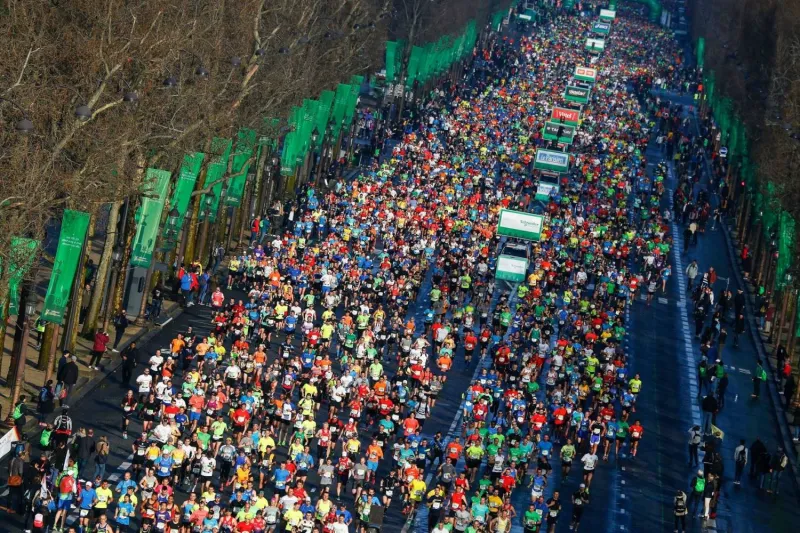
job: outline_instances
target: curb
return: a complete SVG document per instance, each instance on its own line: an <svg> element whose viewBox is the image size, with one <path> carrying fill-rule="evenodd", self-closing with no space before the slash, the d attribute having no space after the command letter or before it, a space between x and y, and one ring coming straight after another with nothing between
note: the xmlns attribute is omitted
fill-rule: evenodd
<svg viewBox="0 0 800 533"><path fill-rule="evenodd" d="M108 365L102 366L103 370L87 380L83 385L73 392L69 403L72 408L96 388L112 374L116 372L122 365L122 360L113 356L116 352L112 352L112 357ZM120 352L129 346L132 342L148 341L157 335L167 323L183 313L184 309L179 305L169 310L165 310L164 314L167 318L167 322L162 325L150 325L122 343L119 348ZM38 443L38 437L42 431L38 421L33 415L24 428L26 441Z"/></svg>

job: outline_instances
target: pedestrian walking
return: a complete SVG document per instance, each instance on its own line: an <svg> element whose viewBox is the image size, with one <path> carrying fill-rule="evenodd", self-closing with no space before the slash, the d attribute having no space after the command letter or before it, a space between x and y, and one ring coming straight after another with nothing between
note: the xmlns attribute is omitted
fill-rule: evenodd
<svg viewBox="0 0 800 533"><path fill-rule="evenodd" d="M783 448L782 447L778 447L775 453L771 457L771 461L769 467L769 477L767 491L769 493L779 494L779 485L781 476L788 465L788 457Z"/></svg>
<svg viewBox="0 0 800 533"><path fill-rule="evenodd" d="M126 329L129 325L129 321L127 315L126 310L122 309L115 317L113 321L113 325L115 330L115 335L114 342L112 346L112 352L118 352L118 346L124 334Z"/></svg>
<svg viewBox="0 0 800 533"><path fill-rule="evenodd" d="M767 377L766 372L762 366L762 362L759 358L757 361L756 367L754 371L752 380L753 384L753 392L751 398L758 399L760 395L760 390L762 381L766 381Z"/></svg>
<svg viewBox="0 0 800 533"><path fill-rule="evenodd" d="M121 367L122 375L121 383L123 387L128 387L132 378L134 370L138 364L139 353L137 347L136 342L131 342L129 346L124 349L121 354L122 363Z"/></svg>
<svg viewBox="0 0 800 533"><path fill-rule="evenodd" d="M110 338L107 332L103 330L97 330L94 336L94 341L92 351L92 356L90 360L89 367L95 370L99 370L99 364L107 349L107 345L110 339Z"/></svg>
<svg viewBox="0 0 800 533"><path fill-rule="evenodd" d="M705 435L711 435L711 426L715 421L715 416L718 410L718 402L716 398L713 394L709 393L702 399L701 405L703 416L702 429Z"/></svg>
<svg viewBox="0 0 800 533"><path fill-rule="evenodd" d="M696 260L692 260L685 270L685 273L687 277L687 290L691 293L694 287L694 282L699 272L699 268Z"/></svg>
<svg viewBox="0 0 800 533"><path fill-rule="evenodd" d="M679 489L676 492L673 502L674 524L674 531L677 533L684 533L686 530L686 517L688 513L687 502L687 497L685 493Z"/></svg>
<svg viewBox="0 0 800 533"><path fill-rule="evenodd" d="M706 478L702 470L698 470L696 475L692 479L690 485L689 508L689 512L694 516L701 516L697 513L699 507L702 505L706 482Z"/></svg>
<svg viewBox="0 0 800 533"><path fill-rule="evenodd" d="M748 462L748 450L745 444L745 440L741 439L739 444L734 451L735 471L734 484L738 486L741 484L741 477Z"/></svg>
<svg viewBox="0 0 800 533"><path fill-rule="evenodd" d="M79 375L79 369L77 365L77 357L72 354L67 360L63 366L60 369L57 375L57 379L61 386L57 395L59 400L60 406L64 407L68 400L71 393L72 389L77 382Z"/></svg>
<svg viewBox="0 0 800 533"><path fill-rule="evenodd" d="M694 425L689 431L689 466L699 466L699 456L698 452L700 444L702 443L703 433L699 425Z"/></svg>

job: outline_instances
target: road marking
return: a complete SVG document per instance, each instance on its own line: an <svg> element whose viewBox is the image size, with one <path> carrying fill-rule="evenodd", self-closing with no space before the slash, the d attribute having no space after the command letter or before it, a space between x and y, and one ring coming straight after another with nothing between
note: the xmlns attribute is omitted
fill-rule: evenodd
<svg viewBox="0 0 800 533"><path fill-rule="evenodd" d="M684 356L686 376L690 389L695 391L698 381L694 358L695 349L691 342L691 331L689 325L688 313L685 299L680 299L679 306L681 328L684 338ZM678 274L676 278L678 282L679 292L682 296L686 294L686 283L683 275L684 269L681 256L682 244L682 236L674 217L671 223L671 232L673 236L673 246L672 251L675 264L675 269ZM695 425L699 425L701 421L700 411L697 398L699 394L691 393L691 404L692 420ZM669 180L674 179L672 163L667 162ZM670 188L667 193L671 198L673 192ZM695 389L691 389L694 384Z"/></svg>
<svg viewBox="0 0 800 533"><path fill-rule="evenodd" d="M658 299L658 303L663 304L668 304L668 299L663 297L659 297Z"/></svg>
<svg viewBox="0 0 800 533"><path fill-rule="evenodd" d="M741 373L749 375L753 373L748 369L740 368L737 370Z"/></svg>

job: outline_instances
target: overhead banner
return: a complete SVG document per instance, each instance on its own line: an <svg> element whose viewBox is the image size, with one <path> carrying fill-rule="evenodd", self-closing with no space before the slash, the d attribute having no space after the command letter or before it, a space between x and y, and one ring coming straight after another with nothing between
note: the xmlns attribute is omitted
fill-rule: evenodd
<svg viewBox="0 0 800 533"><path fill-rule="evenodd" d="M544 217L541 215L506 209L502 209L500 213L497 229L497 235L537 241L540 240L543 226Z"/></svg>
<svg viewBox="0 0 800 533"><path fill-rule="evenodd" d="M599 16L602 21L606 21L606 22L615 20L615 15L616 15L615 11L607 9L601 9L600 12Z"/></svg>
<svg viewBox="0 0 800 533"><path fill-rule="evenodd" d="M594 68L579 66L577 66L575 70L574 77L578 80L593 83L596 81L597 75L597 70Z"/></svg>
<svg viewBox="0 0 800 533"><path fill-rule="evenodd" d="M500 255L497 260L496 279L514 282L521 282L525 280L527 276L528 261L526 259L509 255Z"/></svg>
<svg viewBox="0 0 800 533"><path fill-rule="evenodd" d="M586 43L586 49L592 52L602 52L605 47L605 42L603 39L587 38Z"/></svg>
<svg viewBox="0 0 800 533"><path fill-rule="evenodd" d="M9 316L18 315L19 295L20 285L25 275L32 265L39 242L30 238L13 237L11 241L10 257L8 259L8 286ZM4 313L5 305L0 305L0 318L5 319ZM4 269L5 265L0 264L0 269Z"/></svg>
<svg viewBox="0 0 800 533"><path fill-rule="evenodd" d="M535 197L536 201L548 202L552 196L557 195L560 190L559 185L553 183L547 182L540 182L537 186Z"/></svg>
<svg viewBox="0 0 800 533"><path fill-rule="evenodd" d="M534 165L534 169L539 170L545 170L560 173L566 173L569 169L569 153L543 149L537 149Z"/></svg>
<svg viewBox="0 0 800 533"><path fill-rule="evenodd" d="M555 141L564 144L572 144L576 129L575 126L548 121L545 125L542 131L544 140Z"/></svg>
<svg viewBox="0 0 800 533"><path fill-rule="evenodd" d="M79 262L84 245L90 221L90 215L84 212L69 210L65 210L63 215L56 254L41 316L42 320L56 324L62 324L76 276L80 267Z"/></svg>
<svg viewBox="0 0 800 533"><path fill-rule="evenodd" d="M169 171L148 167L141 205L135 214L136 229L130 261L130 265L146 268L150 266L153 256L163 209L165 204L166 196L171 176Z"/></svg>
<svg viewBox="0 0 800 533"><path fill-rule="evenodd" d="M587 104L589 100L590 93L590 89L569 85L565 90L564 94L564 98L568 101L574 102L582 104Z"/></svg>
<svg viewBox="0 0 800 533"><path fill-rule="evenodd" d="M200 220L207 220L212 223L216 221L223 184L223 177L227 171L228 161L231 153L232 143L231 139L221 138L216 137L212 141L212 145L211 149L213 154L207 168L206 177L203 187L211 187L210 193L204 194L200 208Z"/></svg>
<svg viewBox="0 0 800 533"><path fill-rule="evenodd" d="M256 142L256 131L249 129L241 129L238 133L237 138L236 151L233 156L232 167L231 169L232 175L229 181L225 204L229 206L233 206L238 207L241 203L247 179L247 174L252 162L252 158Z"/></svg>
<svg viewBox="0 0 800 533"><path fill-rule="evenodd" d="M592 32L602 35L608 35L610 32L611 24L607 22L594 22L592 28Z"/></svg>
<svg viewBox="0 0 800 533"><path fill-rule="evenodd" d="M580 119L580 111L575 109L555 107L551 114L551 121L577 126Z"/></svg>
<svg viewBox="0 0 800 533"><path fill-rule="evenodd" d="M196 152L194 153L185 155L173 192L170 202L170 207L177 209L179 215L176 221L176 234L180 232L191 200L191 196L202 167L205 157L204 153ZM164 238L173 236L167 234L168 228L164 228Z"/></svg>

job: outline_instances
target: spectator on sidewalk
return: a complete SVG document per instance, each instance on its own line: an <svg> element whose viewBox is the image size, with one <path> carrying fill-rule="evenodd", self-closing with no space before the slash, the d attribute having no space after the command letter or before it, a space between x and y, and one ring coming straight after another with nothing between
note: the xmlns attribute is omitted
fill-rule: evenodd
<svg viewBox="0 0 800 533"><path fill-rule="evenodd" d="M136 342L131 342L129 346L123 350L121 354L122 362L122 387L128 387L133 374L133 372L138 363L138 350L136 346Z"/></svg>
<svg viewBox="0 0 800 533"><path fill-rule="evenodd" d="M95 334L94 338L94 342L92 350L92 357L89 364L89 367L99 371L99 364L107 349L107 345L110 339L110 338L107 332L99 329Z"/></svg>
<svg viewBox="0 0 800 533"><path fill-rule="evenodd" d="M94 437L94 432L91 427L88 431L84 428L80 428L76 435L75 444L79 477L80 477L87 464L89 459L96 450L96 441Z"/></svg>
<svg viewBox="0 0 800 533"><path fill-rule="evenodd" d="M180 280L180 287L181 293L183 297L185 307L190 307L194 305L192 300L193 296L192 289L192 277L190 273L186 270L183 274Z"/></svg>
<svg viewBox="0 0 800 533"><path fill-rule="evenodd" d="M40 422L44 422L48 416L54 412L55 408L55 394L53 380L48 380L46 384L40 389L37 405L37 410Z"/></svg>
<svg viewBox="0 0 800 533"><path fill-rule="evenodd" d="M698 275L699 271L698 265L696 260L692 260L690 264L687 267L685 271L687 278L687 288L689 293L691 293L693 289L695 279Z"/></svg>
<svg viewBox="0 0 800 533"><path fill-rule="evenodd" d="M74 386L77 382L79 375L79 369L77 363L77 356L72 355L59 371L57 375L57 380L62 383L62 388L66 391L61 393L60 404L63 407L67 402Z"/></svg>
<svg viewBox="0 0 800 533"><path fill-rule="evenodd" d="M119 313L114 319L113 323L115 330L115 337L112 349L113 352L118 352L117 348L129 324L129 321L127 317L126 310L122 309Z"/></svg>

